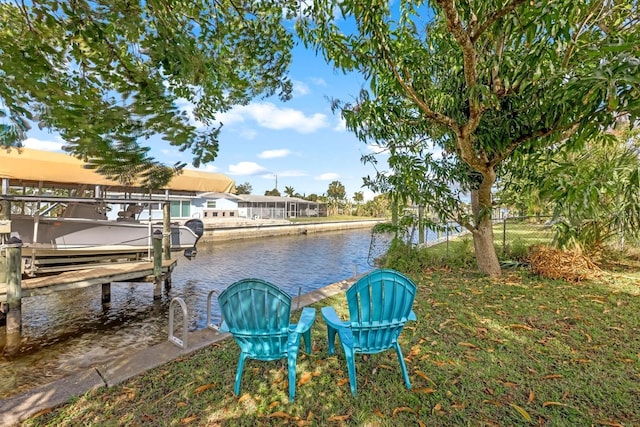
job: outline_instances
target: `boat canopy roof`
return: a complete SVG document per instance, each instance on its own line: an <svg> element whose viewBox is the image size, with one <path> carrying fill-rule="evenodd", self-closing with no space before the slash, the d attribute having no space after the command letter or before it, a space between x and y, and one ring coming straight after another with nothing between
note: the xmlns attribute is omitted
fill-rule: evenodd
<svg viewBox="0 0 640 427"><path fill-rule="evenodd" d="M83 161L68 154L64 153L25 148L0 149L0 179L9 179L10 186L41 186L68 187L82 185L100 185L112 191L135 191L135 186L126 186L119 182L109 179L92 169L87 168ZM210 192L231 193L235 192L235 181L223 174L184 169L182 173L174 176L170 182L163 190L171 190L177 192Z"/></svg>

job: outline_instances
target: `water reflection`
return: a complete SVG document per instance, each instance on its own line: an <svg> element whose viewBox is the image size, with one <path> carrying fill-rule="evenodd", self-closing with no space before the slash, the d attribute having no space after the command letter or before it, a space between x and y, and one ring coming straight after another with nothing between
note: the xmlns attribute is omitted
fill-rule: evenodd
<svg viewBox="0 0 640 427"><path fill-rule="evenodd" d="M293 296L310 291L373 269L368 262L371 233L369 229L227 242L204 243L198 244L198 256L191 261L180 259L173 275L172 288L158 299L153 300L153 285L149 283L112 283L110 304L101 305L101 287L97 286L24 299L22 304L23 328L19 344L6 342L5 328L0 328L0 350L11 343L20 350L0 357L0 370L3 379L0 383L0 399L85 368L99 365L134 350L143 348L167 340L168 307L172 298L178 296L184 299L189 311L189 330L203 329L206 325L206 298L211 290L222 290L235 281L249 277L255 277L273 282ZM217 305L214 301L212 311L217 312Z"/></svg>

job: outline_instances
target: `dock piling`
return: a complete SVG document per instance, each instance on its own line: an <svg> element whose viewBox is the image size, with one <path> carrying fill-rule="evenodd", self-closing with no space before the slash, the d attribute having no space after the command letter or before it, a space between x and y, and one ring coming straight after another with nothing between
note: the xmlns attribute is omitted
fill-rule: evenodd
<svg viewBox="0 0 640 427"><path fill-rule="evenodd" d="M109 283L103 283L102 286L102 296L101 300L102 304L109 304L111 301L111 282L107 282Z"/></svg>
<svg viewBox="0 0 640 427"><path fill-rule="evenodd" d="M154 299L161 298L162 294L162 283L163 279L162 266L162 244L163 234L161 230L157 230L153 232L153 257L154 291Z"/></svg>
<svg viewBox="0 0 640 427"><path fill-rule="evenodd" d="M21 304L22 296L21 271L21 255L22 241L16 237L12 237L7 245L5 245L6 255L6 265L7 269L6 273L7 287L6 322L6 330L7 334L11 334L20 333L22 329Z"/></svg>
<svg viewBox="0 0 640 427"><path fill-rule="evenodd" d="M163 206L163 252L165 260L171 260L171 224L170 203L164 203Z"/></svg>

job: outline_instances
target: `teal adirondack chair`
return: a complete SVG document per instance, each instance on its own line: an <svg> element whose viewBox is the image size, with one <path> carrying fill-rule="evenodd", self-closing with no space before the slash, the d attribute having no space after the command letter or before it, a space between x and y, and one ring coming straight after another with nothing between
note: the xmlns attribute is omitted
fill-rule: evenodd
<svg viewBox="0 0 640 427"><path fill-rule="evenodd" d="M296 376L296 365L301 336L304 336L306 353L311 353L311 327L315 319L315 308L303 308L299 321L296 325L290 325L291 297L275 285L260 279L244 279L232 284L219 295L218 299L223 321L219 331L231 333L241 350L236 375L234 393L239 395L244 364L247 358L269 361L287 358L288 364L289 401L293 401L295 396Z"/></svg>
<svg viewBox="0 0 640 427"><path fill-rule="evenodd" d="M416 284L402 273L388 269L379 269L371 272L361 278L347 290L346 295L350 317L349 321L341 321L333 307L322 307L321 312L327 325L328 335L328 352L333 355L335 350L334 344L336 333L338 334L346 359L352 396L356 396L357 388L355 362L355 354L372 354L395 349L407 388L412 389L398 339L407 320L417 320L412 308L416 291Z"/></svg>

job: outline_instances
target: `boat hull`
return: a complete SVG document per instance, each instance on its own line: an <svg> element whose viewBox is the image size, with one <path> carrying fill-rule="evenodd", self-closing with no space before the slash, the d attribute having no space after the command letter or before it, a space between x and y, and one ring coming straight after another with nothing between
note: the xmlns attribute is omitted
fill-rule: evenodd
<svg viewBox="0 0 640 427"><path fill-rule="evenodd" d="M162 224L156 224L150 225L141 223L71 218L41 218L37 222L31 217L19 217L12 217L12 232L17 232L25 247L33 245L40 247L69 251L82 251L94 249L101 250L115 250L119 248L124 250L146 248L152 245L151 235L157 230L162 232ZM171 244L172 250L186 249L195 245L199 237L188 227L172 224L171 229Z"/></svg>
<svg viewBox="0 0 640 427"><path fill-rule="evenodd" d="M139 259L152 252L152 236L154 232L163 230L162 224L149 224L134 222L76 218L51 218L45 217L37 219L28 216L14 215L11 220L13 235L17 235L22 242L22 255L25 260L25 271L31 274L43 271L45 265L61 265L95 261L116 260L120 258ZM171 224L171 251L188 251L191 256L195 255L195 246L202 233L201 221L195 230L185 225Z"/></svg>

